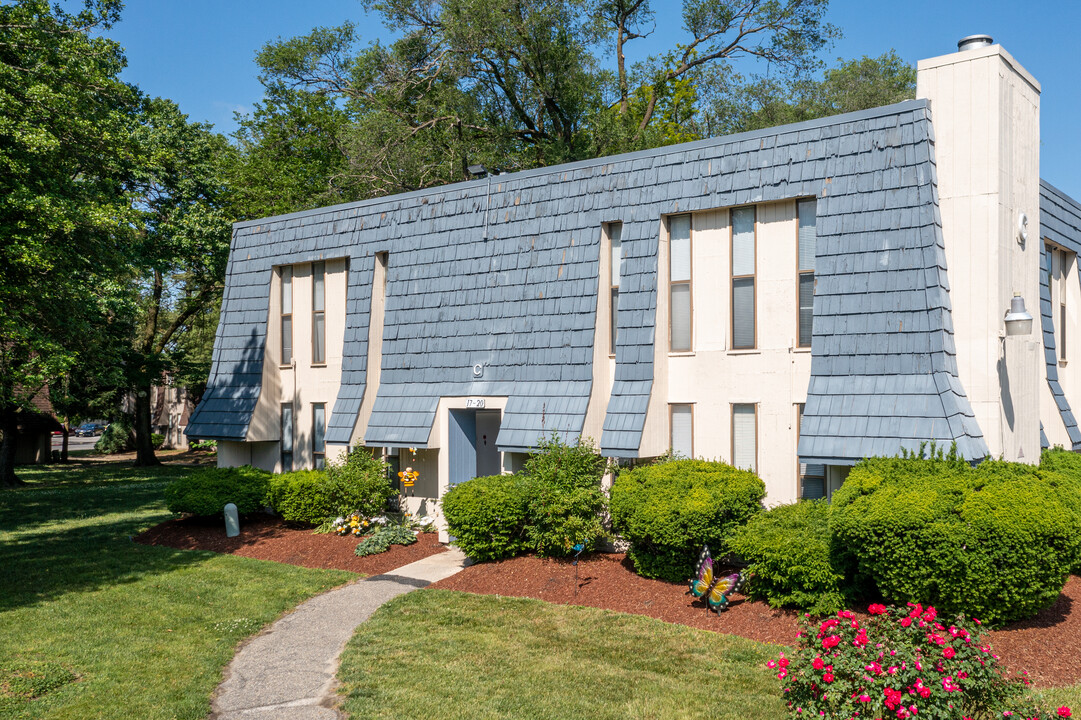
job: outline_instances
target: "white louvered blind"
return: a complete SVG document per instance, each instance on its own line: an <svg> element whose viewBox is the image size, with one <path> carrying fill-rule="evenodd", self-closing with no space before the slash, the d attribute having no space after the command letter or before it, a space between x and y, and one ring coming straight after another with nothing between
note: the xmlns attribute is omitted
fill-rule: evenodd
<svg viewBox="0 0 1081 720"><path fill-rule="evenodd" d="M670 218L670 266L670 280L674 282L689 281L691 277L691 240L690 236L691 224L690 215L681 215Z"/></svg>
<svg viewBox="0 0 1081 720"><path fill-rule="evenodd" d="M753 277L733 279L732 298L733 326L733 348L740 349L753 348L755 344L755 283Z"/></svg>
<svg viewBox="0 0 1081 720"><path fill-rule="evenodd" d="M688 404L672 404L671 409L671 448L674 454L687 458L693 458L693 417L692 406Z"/></svg>
<svg viewBox="0 0 1081 720"><path fill-rule="evenodd" d="M609 234L611 246L611 279L610 283L612 287L618 288L620 284L620 276L622 256L621 235L622 223L611 223L609 226Z"/></svg>
<svg viewBox="0 0 1081 720"><path fill-rule="evenodd" d="M817 238L816 231L816 199L801 200L798 204L798 221L799 225L798 236L799 247L798 251L799 261L799 271L815 271L816 242Z"/></svg>
<svg viewBox="0 0 1081 720"><path fill-rule="evenodd" d="M754 231L755 217L755 209L750 207L732 209L732 240L733 244L732 255L732 272L733 276L751 275L755 274L755 235Z"/></svg>
<svg viewBox="0 0 1081 720"><path fill-rule="evenodd" d="M734 404L733 409L733 465L739 468L757 471L756 462L756 406L752 404Z"/></svg>
<svg viewBox="0 0 1081 720"><path fill-rule="evenodd" d="M754 348L756 344L755 307L755 209L751 207L733 209L731 213L732 231L732 347L736 349L745 349Z"/></svg>
<svg viewBox="0 0 1081 720"><path fill-rule="evenodd" d="M689 284L680 284L671 286L671 351L684 352L691 350L691 296Z"/></svg>

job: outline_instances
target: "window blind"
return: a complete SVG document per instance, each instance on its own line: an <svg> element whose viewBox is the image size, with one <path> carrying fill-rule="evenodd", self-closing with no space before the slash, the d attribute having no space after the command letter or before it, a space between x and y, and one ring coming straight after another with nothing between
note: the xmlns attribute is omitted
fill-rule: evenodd
<svg viewBox="0 0 1081 720"><path fill-rule="evenodd" d="M755 274L755 239L754 235L755 211L753 207L732 209L732 234L733 238L732 259L732 273L735 276Z"/></svg>
<svg viewBox="0 0 1081 720"><path fill-rule="evenodd" d="M734 404L733 409L733 465L738 468L756 471L756 408L754 404Z"/></svg>
<svg viewBox="0 0 1081 720"><path fill-rule="evenodd" d="M620 286L620 277L622 256L621 235L622 223L611 223L609 226L609 234L611 246L611 286L617 288Z"/></svg>
<svg viewBox="0 0 1081 720"><path fill-rule="evenodd" d="M325 431L326 427L325 412L325 404L322 403L312 404L313 415L312 434L313 460L313 464L316 469L323 469L325 466Z"/></svg>
<svg viewBox="0 0 1081 720"><path fill-rule="evenodd" d="M294 438L293 409L291 405L281 405L281 425L280 429L281 445L281 456L282 472L290 472L293 468L293 454Z"/></svg>
<svg viewBox="0 0 1081 720"><path fill-rule="evenodd" d="M733 279L732 299L733 319L733 347L737 349L746 348L753 348L755 344L755 296L754 277Z"/></svg>
<svg viewBox="0 0 1081 720"><path fill-rule="evenodd" d="M691 277L691 247L690 242L691 220L690 215L679 215L671 218L670 225L670 278L671 282L689 281Z"/></svg>
<svg viewBox="0 0 1081 720"><path fill-rule="evenodd" d="M798 202L798 259L800 271L815 271L816 243L816 201L811 199Z"/></svg>
<svg viewBox="0 0 1081 720"><path fill-rule="evenodd" d="M691 293L689 284L671 285L671 327L670 350L677 352L686 352L691 350Z"/></svg>
<svg viewBox="0 0 1081 720"><path fill-rule="evenodd" d="M673 453L686 458L693 458L693 415L692 406L688 404L672 404L671 409L671 431L670 442Z"/></svg>
<svg viewBox="0 0 1081 720"><path fill-rule="evenodd" d="M804 347L811 345L812 340L813 306L814 285L815 279L814 273L801 273L799 277L799 304L798 308L799 318L799 346Z"/></svg>

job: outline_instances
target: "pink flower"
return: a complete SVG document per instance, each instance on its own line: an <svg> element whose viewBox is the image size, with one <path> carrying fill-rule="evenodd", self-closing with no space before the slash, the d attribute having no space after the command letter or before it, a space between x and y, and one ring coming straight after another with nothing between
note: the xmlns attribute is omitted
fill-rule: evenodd
<svg viewBox="0 0 1081 720"><path fill-rule="evenodd" d="M833 673L827 672L823 675L823 681L827 683L832 683L834 679Z"/></svg>
<svg viewBox="0 0 1081 720"><path fill-rule="evenodd" d="M1057 714L1061 717L1071 717L1072 713L1069 707L1065 706L1062 706L1057 709Z"/></svg>
<svg viewBox="0 0 1081 720"><path fill-rule="evenodd" d="M865 694L861 694L858 699L860 703L861 702L865 703L870 702L870 698L869 696Z"/></svg>
<svg viewBox="0 0 1081 720"><path fill-rule="evenodd" d="M840 637L836 635L831 635L822 640L822 645L825 649L829 649L837 646L840 642Z"/></svg>
<svg viewBox="0 0 1081 720"><path fill-rule="evenodd" d="M869 605L868 612L872 615L876 615L885 614L887 610L886 606L878 603Z"/></svg>
<svg viewBox="0 0 1081 720"><path fill-rule="evenodd" d="M900 624L904 627L908 627L910 626L912 622L912 618L910 617L904 617L900 622Z"/></svg>
<svg viewBox="0 0 1081 720"><path fill-rule="evenodd" d="M943 652L944 657L947 659L952 659L956 654L955 650L951 647L946 647Z"/></svg>
<svg viewBox="0 0 1081 720"><path fill-rule="evenodd" d="M838 617L842 618L851 619L855 617L854 613L849 610L842 610L837 613Z"/></svg>
<svg viewBox="0 0 1081 720"><path fill-rule="evenodd" d="M772 660L771 660L767 662L767 667L771 669L778 667L776 661Z"/></svg>
<svg viewBox="0 0 1081 720"><path fill-rule="evenodd" d="M778 665L782 668L788 667L789 663L789 659L782 655L779 661L778 660Z"/></svg>
<svg viewBox="0 0 1081 720"><path fill-rule="evenodd" d="M812 665L815 670L822 670L824 666L824 662L821 657L817 657L813 660Z"/></svg>
<svg viewBox="0 0 1081 720"><path fill-rule="evenodd" d="M783 680L787 675L787 670L783 669L777 674L778 679L779 679Z"/></svg>

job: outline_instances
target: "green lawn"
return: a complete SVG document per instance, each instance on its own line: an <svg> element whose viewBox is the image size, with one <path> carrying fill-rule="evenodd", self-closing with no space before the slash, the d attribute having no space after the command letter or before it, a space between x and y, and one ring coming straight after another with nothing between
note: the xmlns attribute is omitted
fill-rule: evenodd
<svg viewBox="0 0 1081 720"><path fill-rule="evenodd" d="M339 675L345 710L358 718L425 718L485 720L494 718L689 719L777 719L786 715L776 681L763 666L778 647L676 625L644 617L524 599L476 595L438 590L419 590L391 601L360 627L344 652Z"/></svg>
<svg viewBox="0 0 1081 720"><path fill-rule="evenodd" d="M86 462L64 468L20 469L20 476L31 484L24 488L0 491L0 707L0 718L204 718L209 709L209 698L238 642L304 599L352 578L351 573L307 569L225 555L142 546L131 541L132 535L169 517L161 493L169 479L191 470L173 466L144 471L123 465Z"/></svg>

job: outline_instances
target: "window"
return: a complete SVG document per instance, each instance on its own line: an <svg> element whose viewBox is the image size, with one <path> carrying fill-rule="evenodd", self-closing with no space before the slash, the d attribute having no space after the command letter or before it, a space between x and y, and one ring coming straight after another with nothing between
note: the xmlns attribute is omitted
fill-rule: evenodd
<svg viewBox="0 0 1081 720"><path fill-rule="evenodd" d="M292 307L292 284L293 270L291 266L281 267L281 365L291 365L293 356Z"/></svg>
<svg viewBox="0 0 1081 720"><path fill-rule="evenodd" d="M608 232L611 251L610 257L610 355L614 355L616 350L618 321L618 303L622 255L621 238L622 223L616 223L608 224Z"/></svg>
<svg viewBox="0 0 1081 720"><path fill-rule="evenodd" d="M820 464L807 464L800 462L797 455L798 468L800 487L800 497L807 499L818 499L826 496L825 477L825 466ZM797 449L802 430L802 419L805 407L805 403L798 403L797 408Z"/></svg>
<svg viewBox="0 0 1081 720"><path fill-rule="evenodd" d="M325 364L325 262L315 262L312 267L312 364Z"/></svg>
<svg viewBox="0 0 1081 720"><path fill-rule="evenodd" d="M280 429L281 445L281 472L290 472L293 468L294 431L293 410L292 404L283 404L281 407L281 425Z"/></svg>
<svg viewBox="0 0 1081 720"><path fill-rule="evenodd" d="M670 256L670 352L689 352L692 347L691 252L691 215L680 215L670 218L669 224Z"/></svg>
<svg viewBox="0 0 1081 720"><path fill-rule="evenodd" d="M731 260L732 292L732 349L752 349L756 347L755 290L755 207L750 207L732 209L731 214L731 229L732 237Z"/></svg>
<svg viewBox="0 0 1081 720"><path fill-rule="evenodd" d="M693 406L689 404L671 404L670 409L670 448L673 455L689 459L694 458L693 437Z"/></svg>
<svg viewBox="0 0 1081 720"><path fill-rule="evenodd" d="M757 421L756 404L732 404L732 449L733 465L738 468L757 472Z"/></svg>
<svg viewBox="0 0 1081 720"><path fill-rule="evenodd" d="M797 202L798 232L798 251L798 347L810 347L812 340L813 302L815 280L816 230L816 199L808 199Z"/></svg>
<svg viewBox="0 0 1081 720"><path fill-rule="evenodd" d="M1073 261L1073 254L1063 249L1047 244L1045 248L1046 252L1048 290L1051 303L1055 340L1058 347L1059 360L1064 362L1067 358L1067 315L1066 306L1070 268Z"/></svg>
<svg viewBox="0 0 1081 720"><path fill-rule="evenodd" d="M313 467L320 470L325 468L325 431L326 427L325 416L325 404L321 403L312 404L312 436L313 458Z"/></svg>

